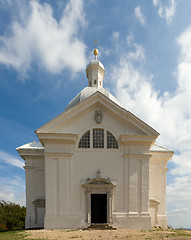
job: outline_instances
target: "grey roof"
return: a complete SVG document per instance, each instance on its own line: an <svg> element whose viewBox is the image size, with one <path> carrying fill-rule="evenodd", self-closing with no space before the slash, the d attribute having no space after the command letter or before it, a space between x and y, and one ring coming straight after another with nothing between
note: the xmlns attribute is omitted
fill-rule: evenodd
<svg viewBox="0 0 191 240"><path fill-rule="evenodd" d="M33 141L33 142L28 143L21 146L17 148L17 150L26 149L30 150L31 148L31 150L40 149L44 149L44 148L40 142Z"/></svg>
<svg viewBox="0 0 191 240"><path fill-rule="evenodd" d="M156 144L154 144L151 148L150 150L153 152L173 152L173 151L169 149L162 146L160 146Z"/></svg>
<svg viewBox="0 0 191 240"><path fill-rule="evenodd" d="M43 145L39 142L34 141L29 143L28 143L21 146L16 149L19 150L24 149L31 150L40 149L44 149ZM154 144L151 148L151 151L154 152L173 152L173 151L164 147Z"/></svg>
<svg viewBox="0 0 191 240"><path fill-rule="evenodd" d="M96 65L101 66L105 71L104 65L98 60L92 59L94 60L90 60L92 61L87 65L86 69L88 69L88 67L92 65L94 65L98 66Z"/></svg>
<svg viewBox="0 0 191 240"><path fill-rule="evenodd" d="M66 108L66 110L67 110L73 107L86 99L92 95L96 92L100 92L101 93L121 107L124 108L117 98L112 95L109 91L104 88L100 87L87 87L85 88L75 97L70 101Z"/></svg>

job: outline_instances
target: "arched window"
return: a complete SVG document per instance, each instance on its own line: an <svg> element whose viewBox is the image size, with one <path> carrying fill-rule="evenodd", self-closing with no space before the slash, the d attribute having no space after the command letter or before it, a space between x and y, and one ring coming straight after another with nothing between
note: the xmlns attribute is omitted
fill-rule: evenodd
<svg viewBox="0 0 191 240"><path fill-rule="evenodd" d="M81 138L79 144L79 148L90 148L90 130L88 130Z"/></svg>
<svg viewBox="0 0 191 240"><path fill-rule="evenodd" d="M107 148L119 149L118 148L118 143L115 137L108 131L107 132Z"/></svg>
<svg viewBox="0 0 191 240"><path fill-rule="evenodd" d="M93 148L104 148L104 129L93 129Z"/></svg>
<svg viewBox="0 0 191 240"><path fill-rule="evenodd" d="M106 130L99 128L94 128L96 129L88 130L81 138L79 144L79 148L98 148L117 149L119 148L117 140L114 136L113 134Z"/></svg>

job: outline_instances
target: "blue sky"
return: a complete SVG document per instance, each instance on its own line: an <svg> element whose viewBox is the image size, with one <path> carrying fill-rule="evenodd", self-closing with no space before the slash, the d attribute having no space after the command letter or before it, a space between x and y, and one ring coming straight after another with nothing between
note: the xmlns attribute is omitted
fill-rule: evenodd
<svg viewBox="0 0 191 240"><path fill-rule="evenodd" d="M0 0L0 131L1 135L0 146L0 199L25 204L25 181L23 163L15 149L19 146L37 139L34 132L38 128L65 110L67 103L80 91L87 86L87 80L85 72L86 65L93 58L94 40L98 39L99 59L104 65L106 70L104 82L104 87L111 91L123 104L130 111L161 133L157 143L174 150L176 154L168 165L167 188L167 209L168 223L174 227L180 227L191 228L191 150L191 110L190 106L191 94L191 0L151 0L147 1L115 0L96 1L68 0L42 1L28 0Z"/></svg>

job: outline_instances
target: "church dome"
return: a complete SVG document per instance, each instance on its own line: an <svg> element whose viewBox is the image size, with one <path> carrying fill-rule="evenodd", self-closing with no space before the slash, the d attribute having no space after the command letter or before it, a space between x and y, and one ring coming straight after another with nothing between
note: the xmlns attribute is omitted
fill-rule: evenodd
<svg viewBox="0 0 191 240"><path fill-rule="evenodd" d="M121 107L123 107L121 103L107 90L104 88L103 87L103 81L105 74L105 69L103 64L97 59L98 51L96 48L94 51L95 59L91 61L88 65L86 69L86 73L88 80L88 87L84 88L75 98L70 101L66 108L66 110L70 109L71 108L79 103L83 101L98 91L104 95L112 101Z"/></svg>
<svg viewBox="0 0 191 240"><path fill-rule="evenodd" d="M70 101L66 108L66 110L67 110L73 107L79 103L83 101L92 95L96 92L98 91L104 95L112 101L121 107L123 107L122 105L117 98L112 95L109 91L102 87L103 88L97 87L87 87L85 88L75 97Z"/></svg>

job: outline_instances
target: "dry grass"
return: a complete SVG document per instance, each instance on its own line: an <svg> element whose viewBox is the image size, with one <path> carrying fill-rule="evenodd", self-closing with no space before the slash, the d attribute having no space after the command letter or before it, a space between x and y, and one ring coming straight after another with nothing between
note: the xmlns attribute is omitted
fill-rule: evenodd
<svg viewBox="0 0 191 240"><path fill-rule="evenodd" d="M53 230L46 230L42 229L44 230L32 230L26 231L24 232L28 235L23 239L41 239L60 240L58 239L67 240L102 240L143 240L141 239L148 240L158 240L160 239L167 240L171 239L176 240L182 240L191 239L191 231L185 230L162 229L144 230L131 230L127 229L107 230Z"/></svg>

